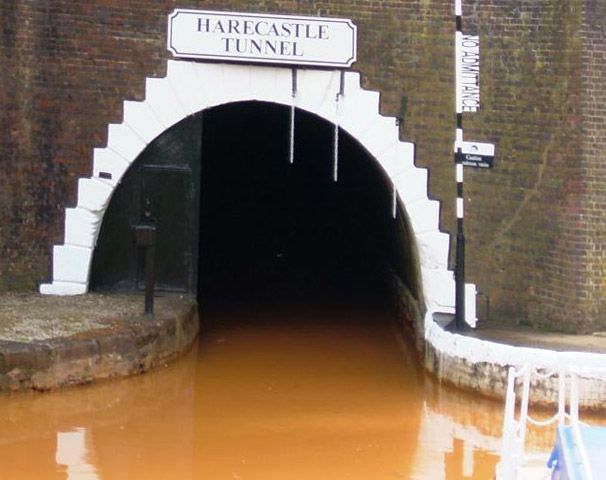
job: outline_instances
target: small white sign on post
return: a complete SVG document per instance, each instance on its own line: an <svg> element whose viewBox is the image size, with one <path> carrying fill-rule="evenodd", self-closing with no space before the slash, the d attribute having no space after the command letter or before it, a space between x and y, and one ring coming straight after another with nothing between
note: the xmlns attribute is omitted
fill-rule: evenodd
<svg viewBox="0 0 606 480"><path fill-rule="evenodd" d="M310 65L349 68L356 60L357 27L348 19L257 14L175 9L168 17L167 49L176 57L267 63Z"/></svg>
<svg viewBox="0 0 606 480"><path fill-rule="evenodd" d="M460 147L461 151L461 163L465 166L484 168L492 168L495 155L495 148L494 144L486 143L462 141L464 142L455 142L454 147L455 154Z"/></svg>
<svg viewBox="0 0 606 480"><path fill-rule="evenodd" d="M480 107L480 65L479 36L467 35L457 31L456 36L455 56L456 60L456 113L473 112L479 111Z"/></svg>

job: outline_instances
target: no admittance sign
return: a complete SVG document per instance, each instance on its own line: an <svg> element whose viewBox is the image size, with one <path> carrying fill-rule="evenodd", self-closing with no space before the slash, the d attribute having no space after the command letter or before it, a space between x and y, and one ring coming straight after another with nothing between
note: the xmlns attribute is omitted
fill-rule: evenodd
<svg viewBox="0 0 606 480"><path fill-rule="evenodd" d="M456 32L456 49L455 53L456 61L456 113L473 112L479 111L480 107L480 55L479 48L480 44L478 36L466 35L460 32Z"/></svg>

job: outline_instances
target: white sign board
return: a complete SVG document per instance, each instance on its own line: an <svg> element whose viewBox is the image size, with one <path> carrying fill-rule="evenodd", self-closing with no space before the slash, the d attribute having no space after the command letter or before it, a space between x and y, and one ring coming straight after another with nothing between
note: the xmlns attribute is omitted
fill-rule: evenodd
<svg viewBox="0 0 606 480"><path fill-rule="evenodd" d="M493 144L476 142L466 142L464 141L460 143L455 142L455 153L460 146L461 150L461 163L465 166L470 166L484 168L492 168L495 155L495 145Z"/></svg>
<svg viewBox="0 0 606 480"><path fill-rule="evenodd" d="M467 35L457 32L455 53L456 61L456 113L473 112L477 112L480 108L480 55L479 48L480 44L478 36Z"/></svg>
<svg viewBox="0 0 606 480"><path fill-rule="evenodd" d="M471 142L467 141L460 142L454 142L454 147L455 153L460 146L462 153L476 153L484 155L494 156L495 149L495 145L490 143Z"/></svg>
<svg viewBox="0 0 606 480"><path fill-rule="evenodd" d="M356 26L348 19L255 14L176 9L169 15L167 46L175 57L269 63L311 65L337 67L350 67L356 59Z"/></svg>

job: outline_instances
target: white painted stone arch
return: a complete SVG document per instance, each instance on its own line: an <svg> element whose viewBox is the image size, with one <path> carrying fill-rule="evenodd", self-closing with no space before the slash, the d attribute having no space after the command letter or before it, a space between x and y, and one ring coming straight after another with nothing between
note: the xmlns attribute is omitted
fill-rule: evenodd
<svg viewBox="0 0 606 480"><path fill-rule="evenodd" d="M115 188L130 165L152 140L185 117L214 106L239 101L263 101L287 105L293 104L291 68L177 61L170 60L165 78L147 78L145 101L124 101L123 123L108 125L107 147L95 149L92 177L79 179L77 207L65 209L65 231L64 244L54 246L52 281L39 287L42 294L70 295L86 293L88 289L92 256L104 214ZM331 122L336 122L373 155L392 181L409 216L419 252L424 297L429 311L454 312L454 274L448 270L449 235L439 231L439 202L428 198L428 170L414 166L414 144L399 141L399 132L394 119L379 114L379 93L361 89L359 73L346 72L344 78L344 94L337 105L335 100L340 88L340 71L298 69L297 74L297 94L294 100L296 107L313 113ZM468 303L468 319L475 320L475 293Z"/></svg>

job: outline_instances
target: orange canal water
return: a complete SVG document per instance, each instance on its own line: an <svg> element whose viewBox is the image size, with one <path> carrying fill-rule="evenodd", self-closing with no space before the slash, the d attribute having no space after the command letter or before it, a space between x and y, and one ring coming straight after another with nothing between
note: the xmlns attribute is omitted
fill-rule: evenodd
<svg viewBox="0 0 606 480"><path fill-rule="evenodd" d="M403 341L387 315L379 311L361 309L298 313L262 312L207 315L199 343L188 355L171 365L142 376L44 394L0 397L0 478L4 480L53 479L87 480L158 479L294 479L492 479L495 470L502 418L502 403L488 401L438 385L422 371L412 346ZM552 438L537 440L548 445Z"/></svg>

